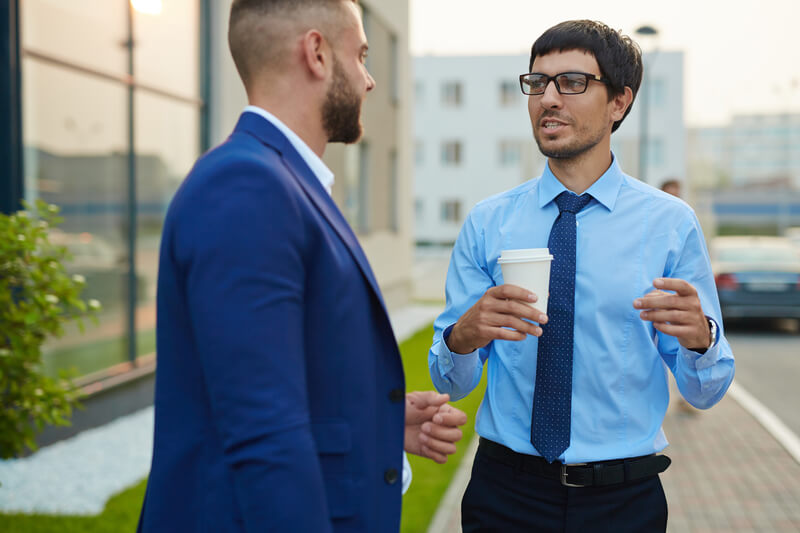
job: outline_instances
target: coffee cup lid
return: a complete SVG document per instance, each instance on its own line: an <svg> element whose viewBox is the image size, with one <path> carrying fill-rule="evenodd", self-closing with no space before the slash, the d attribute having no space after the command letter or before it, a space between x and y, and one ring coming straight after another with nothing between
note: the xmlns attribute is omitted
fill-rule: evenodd
<svg viewBox="0 0 800 533"><path fill-rule="evenodd" d="M533 248L529 249L516 249L502 250L498 262L500 263L528 261L552 260L553 256L549 252L549 248Z"/></svg>

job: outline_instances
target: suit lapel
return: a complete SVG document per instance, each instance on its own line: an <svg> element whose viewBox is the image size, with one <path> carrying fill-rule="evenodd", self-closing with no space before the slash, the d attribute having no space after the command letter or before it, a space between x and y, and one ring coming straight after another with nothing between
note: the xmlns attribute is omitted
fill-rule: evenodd
<svg viewBox="0 0 800 533"><path fill-rule="evenodd" d="M283 133L266 119L254 113L245 112L241 116L234 131L245 131L257 137L261 142L274 148L280 153L287 167L315 206L325 217L346 246L373 290L382 306L386 309L379 286L370 267L367 259L354 233L335 203L313 172Z"/></svg>

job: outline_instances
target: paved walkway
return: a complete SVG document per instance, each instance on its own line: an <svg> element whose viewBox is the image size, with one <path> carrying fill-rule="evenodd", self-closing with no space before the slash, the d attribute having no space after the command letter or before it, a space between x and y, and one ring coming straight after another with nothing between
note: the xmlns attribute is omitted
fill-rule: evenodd
<svg viewBox="0 0 800 533"><path fill-rule="evenodd" d="M674 460L671 467L661 476L669 504L668 532L680 533L799 532L800 528L800 459L789 441L789 451L768 430L738 400L747 393L740 389L727 393L721 402L708 411L698 411L675 399L671 404L663 426L671 445L664 451ZM466 463L461 469L467 474L451 486L428 533L460 533L459 506L471 465Z"/></svg>

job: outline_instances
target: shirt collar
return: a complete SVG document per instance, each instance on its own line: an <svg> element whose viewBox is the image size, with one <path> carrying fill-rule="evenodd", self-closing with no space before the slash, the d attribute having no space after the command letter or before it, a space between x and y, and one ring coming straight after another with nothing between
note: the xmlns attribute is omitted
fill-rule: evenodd
<svg viewBox="0 0 800 533"><path fill-rule="evenodd" d="M325 164L322 159L317 156L303 140L287 126L275 116L262 108L252 105L245 106L244 112L251 112L261 116L271 123L285 135L295 149L307 164L326 190L330 195L334 181L334 174Z"/></svg>
<svg viewBox="0 0 800 533"><path fill-rule="evenodd" d="M613 153L612 154L612 163L603 175L592 184L585 192L590 194L593 198L606 207L609 211L613 211L616 200L623 181L623 174ZM541 178L539 188L539 208L543 207L554 200L559 194L567 189L555 176L550 169L548 161Z"/></svg>

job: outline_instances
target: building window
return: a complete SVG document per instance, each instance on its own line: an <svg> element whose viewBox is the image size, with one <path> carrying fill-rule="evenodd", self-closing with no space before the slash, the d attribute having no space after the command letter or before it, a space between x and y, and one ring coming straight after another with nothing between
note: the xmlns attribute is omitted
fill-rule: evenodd
<svg viewBox="0 0 800 533"><path fill-rule="evenodd" d="M417 222L422 222L424 214L424 202L423 198L417 197L414 202L415 216Z"/></svg>
<svg viewBox="0 0 800 533"><path fill-rule="evenodd" d="M504 167L515 166L519 165L521 158L522 147L520 141L503 140L498 144L499 152L499 164Z"/></svg>
<svg viewBox="0 0 800 533"><path fill-rule="evenodd" d="M414 150L415 166L420 167L424 165L425 156L424 151L424 142L420 140L415 141Z"/></svg>
<svg viewBox="0 0 800 533"><path fill-rule="evenodd" d="M661 107L665 105L666 101L666 93L665 80L661 78L656 78L651 80L647 89L648 91L648 106Z"/></svg>
<svg viewBox="0 0 800 533"><path fill-rule="evenodd" d="M442 200L441 207L441 218L442 222L461 223L461 202L458 200L451 200Z"/></svg>
<svg viewBox="0 0 800 533"><path fill-rule="evenodd" d="M447 166L456 166L461 164L462 160L462 146L460 141L445 141L442 146L442 163Z"/></svg>
<svg viewBox="0 0 800 533"><path fill-rule="evenodd" d="M662 167L665 163L665 157L664 153L665 149L665 144L663 140L664 139L657 138L653 139L648 139L647 154L647 164L651 167Z"/></svg>
<svg viewBox="0 0 800 533"><path fill-rule="evenodd" d="M417 80L414 85L415 105L420 106L424 105L425 88L423 82Z"/></svg>
<svg viewBox="0 0 800 533"><path fill-rule="evenodd" d="M359 163L358 182L358 202L359 206L357 222L357 230L364 235L370 231L369 202L369 196L370 192L369 185L369 165L370 145L363 141L358 144Z"/></svg>
<svg viewBox="0 0 800 533"><path fill-rule="evenodd" d="M462 84L459 82L445 82L442 87L442 99L443 105L450 107L460 107L462 104Z"/></svg>
<svg viewBox="0 0 800 533"><path fill-rule="evenodd" d="M398 209L399 187L399 164L397 151L393 148L390 152L390 170L389 177L388 198L387 198L389 209L389 229L394 232L399 232L399 216Z"/></svg>
<svg viewBox="0 0 800 533"><path fill-rule="evenodd" d="M164 215L173 194L203 149L204 103L201 80L203 43L200 0L177 0L165 2L157 15L125 2L65 2L30 0L20 3L22 62L22 108L25 200L41 199L60 206L64 221L54 238L69 249L74 259L66 267L87 279L82 297L99 299L103 305L98 327L90 326L85 337L73 330L43 346L45 371L55 376L61 369L74 368L83 376L155 352L155 295L159 244ZM129 291L129 282L135 282L136 292Z"/></svg>
<svg viewBox="0 0 800 533"><path fill-rule="evenodd" d="M396 36L392 34L390 37L390 86L392 103L397 105L400 99L400 84L399 61L399 49L398 40Z"/></svg>
<svg viewBox="0 0 800 533"><path fill-rule="evenodd" d="M521 93L518 83L510 81L503 81L500 85L500 105L503 107L508 107L516 105L519 102Z"/></svg>

